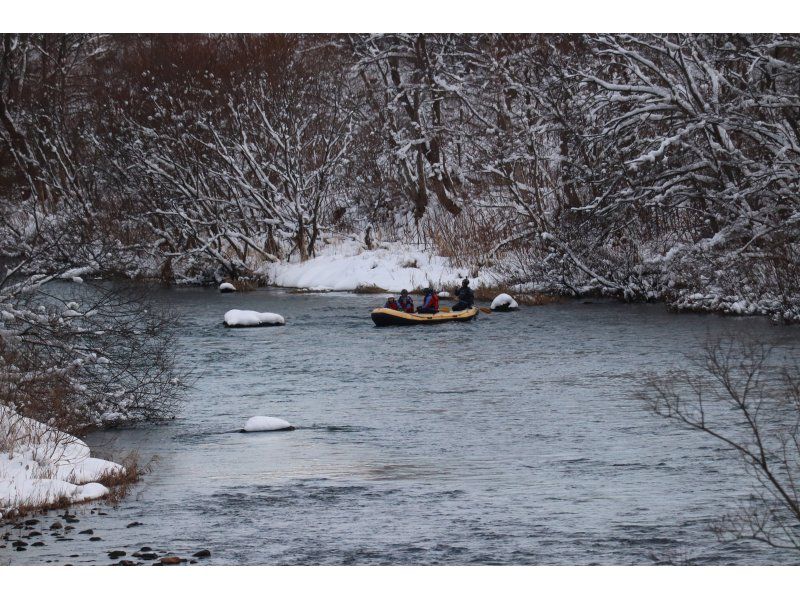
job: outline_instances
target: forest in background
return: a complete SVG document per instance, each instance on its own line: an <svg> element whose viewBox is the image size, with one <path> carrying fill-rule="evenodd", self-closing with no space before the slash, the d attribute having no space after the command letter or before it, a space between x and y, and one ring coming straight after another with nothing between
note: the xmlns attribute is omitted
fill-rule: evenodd
<svg viewBox="0 0 800 598"><path fill-rule="evenodd" d="M676 307L766 314L783 321L800 321L800 36L778 34L624 35L383 34L377 35L162 35L4 34L0 70L0 293L20 276L93 274L197 283L242 278L264 281L264 263L309 259L330 239L344 235L362 240L366 249L385 240L414 244L446 257L473 275L490 269L502 284L572 295L600 293L629 300L662 300Z"/></svg>

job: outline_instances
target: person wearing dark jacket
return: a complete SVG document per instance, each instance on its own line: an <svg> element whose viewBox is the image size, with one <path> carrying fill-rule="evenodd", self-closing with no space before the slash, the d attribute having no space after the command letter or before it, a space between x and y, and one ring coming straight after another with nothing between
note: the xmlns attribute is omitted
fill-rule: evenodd
<svg viewBox="0 0 800 598"><path fill-rule="evenodd" d="M474 292L469 286L469 280L465 278L462 282L462 286L455 292L459 300L453 307L451 311L462 311L474 307Z"/></svg>
<svg viewBox="0 0 800 598"><path fill-rule="evenodd" d="M439 301L438 296L432 289L428 288L424 290L425 295L422 306L418 308L417 313L433 314L439 313Z"/></svg>
<svg viewBox="0 0 800 598"><path fill-rule="evenodd" d="M398 302L400 310L409 313L414 313L414 303L412 298L406 289L402 289Z"/></svg>

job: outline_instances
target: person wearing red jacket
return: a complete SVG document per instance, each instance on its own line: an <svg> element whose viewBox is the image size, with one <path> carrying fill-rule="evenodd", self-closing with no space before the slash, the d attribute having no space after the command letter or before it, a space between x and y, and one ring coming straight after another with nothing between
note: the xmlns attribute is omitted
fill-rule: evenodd
<svg viewBox="0 0 800 598"><path fill-rule="evenodd" d="M416 310L420 313L433 314L438 313L439 309L439 302L438 295L432 289L428 288L424 290L425 295L422 306Z"/></svg>
<svg viewBox="0 0 800 598"><path fill-rule="evenodd" d="M414 313L414 305L413 300L406 289L402 289L398 302L400 310L409 313Z"/></svg>
<svg viewBox="0 0 800 598"><path fill-rule="evenodd" d="M402 310L398 303L393 296L390 296L387 300L384 306L384 308L393 310L402 311Z"/></svg>

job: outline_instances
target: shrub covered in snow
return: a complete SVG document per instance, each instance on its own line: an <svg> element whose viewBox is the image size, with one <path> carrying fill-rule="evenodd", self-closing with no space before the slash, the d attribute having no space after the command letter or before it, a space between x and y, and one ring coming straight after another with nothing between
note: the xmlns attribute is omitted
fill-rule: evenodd
<svg viewBox="0 0 800 598"><path fill-rule="evenodd" d="M84 285L52 289L34 277L0 288L0 402L13 406L20 414L52 424L61 429L73 433L96 427L116 425L127 422L168 418L173 414L183 389L172 351L174 326L169 318L155 310L141 297L109 288Z"/></svg>

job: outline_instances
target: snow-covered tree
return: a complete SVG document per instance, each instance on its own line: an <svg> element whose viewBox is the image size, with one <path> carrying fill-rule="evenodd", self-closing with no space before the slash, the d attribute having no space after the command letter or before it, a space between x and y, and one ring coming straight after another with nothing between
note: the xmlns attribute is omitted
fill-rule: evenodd
<svg viewBox="0 0 800 598"><path fill-rule="evenodd" d="M398 196L412 202L414 219L418 220L426 213L431 193L445 210L454 215L460 212L463 199L459 169L457 120L463 113L459 110L461 82L468 68L469 45L465 36L416 34L355 35L350 38L355 59L355 68L365 89L365 98L371 109L370 118L382 135L383 150L381 157L392 170Z"/></svg>
<svg viewBox="0 0 800 598"><path fill-rule="evenodd" d="M81 283L84 275L99 271L109 272L113 254L120 242L119 230L106 225L109 212L103 189L103 177L87 123L87 89L79 84L103 49L103 37L87 35L4 35L0 66L0 142L6 175L0 215L0 403L12 405L21 413L72 431L142 419L170 417L181 389L169 348L171 338L167 322L143 303L120 291L101 287L76 290L53 286L59 278Z"/></svg>
<svg viewBox="0 0 800 598"><path fill-rule="evenodd" d="M115 106L122 133L109 139L109 154L114 153L114 168L127 193L135 197L143 220L148 224L154 245L166 259L199 259L220 265L224 275L243 275L265 261L275 261L297 252L302 260L314 254L325 209L340 185L339 173L350 145L354 111L345 104L344 89L334 82L335 74L316 64L313 48L301 56L296 40L285 38L272 55L273 69L267 73L255 73L232 84L206 73L203 93L186 99L168 83L151 90L134 117L124 104Z"/></svg>

